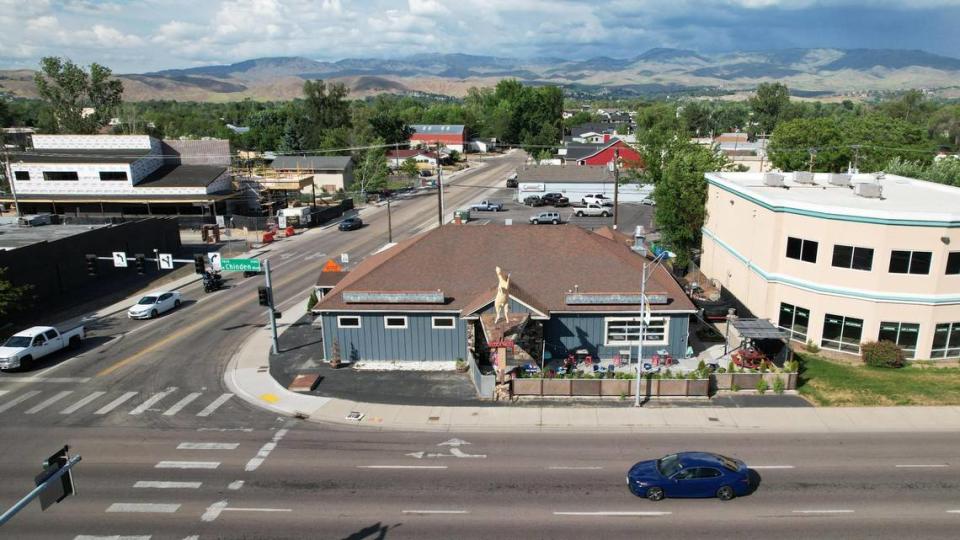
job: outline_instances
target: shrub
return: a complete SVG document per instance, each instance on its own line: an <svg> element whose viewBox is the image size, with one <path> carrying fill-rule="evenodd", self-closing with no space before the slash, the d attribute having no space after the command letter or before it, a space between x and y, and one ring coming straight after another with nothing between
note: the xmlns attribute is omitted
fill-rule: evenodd
<svg viewBox="0 0 960 540"><path fill-rule="evenodd" d="M785 390L785 385L784 381L782 377L778 377L774 380L773 389L774 393L778 395L782 395Z"/></svg>
<svg viewBox="0 0 960 540"><path fill-rule="evenodd" d="M905 363L905 358L902 349L894 342L883 340L884 341L870 342L861 345L861 355L865 364L875 367L898 368L903 367Z"/></svg>
<svg viewBox="0 0 960 540"><path fill-rule="evenodd" d="M734 392L739 392L741 389L738 384L734 383L731 386L731 391Z"/></svg>
<svg viewBox="0 0 960 540"><path fill-rule="evenodd" d="M727 371L731 373L734 373L736 368L734 362L730 361L728 364Z"/></svg>
<svg viewBox="0 0 960 540"><path fill-rule="evenodd" d="M318 299L316 294L316 290L312 290L307 303L307 310L308 312L312 310L314 306L318 303Z"/></svg>
<svg viewBox="0 0 960 540"><path fill-rule="evenodd" d="M460 372L464 372L468 371L468 365L465 360L461 358L456 358L456 370ZM528 375L522 370L520 370L521 376Z"/></svg>
<svg viewBox="0 0 960 540"><path fill-rule="evenodd" d="M727 369L722 367L721 367L717 369L717 373L719 374L723 374L727 372Z"/></svg>
<svg viewBox="0 0 960 540"><path fill-rule="evenodd" d="M625 392L621 392L619 398L621 401L625 401L627 397L627 395Z"/></svg>
<svg viewBox="0 0 960 540"><path fill-rule="evenodd" d="M808 340L805 345L805 348L807 352L813 353L815 354L820 352L820 347L816 345L813 341Z"/></svg>
<svg viewBox="0 0 960 540"><path fill-rule="evenodd" d="M756 385L756 389L759 394L764 394L769 388L768 384L764 378L760 378Z"/></svg>
<svg viewBox="0 0 960 540"><path fill-rule="evenodd" d="M784 371L788 373L795 373L799 371L799 362L796 360L792 360L784 363Z"/></svg>
<svg viewBox="0 0 960 540"><path fill-rule="evenodd" d="M699 372L703 372L707 370L707 368L706 364L704 360L700 360L697 366L696 370Z"/></svg>

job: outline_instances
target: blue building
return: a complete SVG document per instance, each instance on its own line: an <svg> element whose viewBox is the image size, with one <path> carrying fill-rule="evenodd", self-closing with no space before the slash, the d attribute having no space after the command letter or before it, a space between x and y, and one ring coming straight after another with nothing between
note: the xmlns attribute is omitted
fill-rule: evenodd
<svg viewBox="0 0 960 540"><path fill-rule="evenodd" d="M449 226L418 235L372 256L343 276L312 310L322 318L324 358L331 359L335 343L343 361L432 369L452 369L457 359L468 359L468 351L481 363L487 359L490 345L507 350L507 364L556 360L577 354L608 360L617 357L635 360L641 327L639 308L641 270L646 259L631 249L632 239L606 228L595 232L571 225L549 226L513 225ZM678 358L686 355L689 317L697 310L667 270L657 266L646 285L652 314L644 335L644 357L665 351ZM497 266L510 276L509 322L495 324L494 303L498 287Z"/></svg>

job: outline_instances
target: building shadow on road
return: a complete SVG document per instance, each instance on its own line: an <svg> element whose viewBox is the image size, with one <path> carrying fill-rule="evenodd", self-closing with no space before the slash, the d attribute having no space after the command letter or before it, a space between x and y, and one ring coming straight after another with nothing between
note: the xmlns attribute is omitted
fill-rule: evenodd
<svg viewBox="0 0 960 540"><path fill-rule="evenodd" d="M343 538L342 540L381 540L386 538L389 529L399 527L401 524L396 524L392 526L384 525L377 523L364 528L350 535Z"/></svg>

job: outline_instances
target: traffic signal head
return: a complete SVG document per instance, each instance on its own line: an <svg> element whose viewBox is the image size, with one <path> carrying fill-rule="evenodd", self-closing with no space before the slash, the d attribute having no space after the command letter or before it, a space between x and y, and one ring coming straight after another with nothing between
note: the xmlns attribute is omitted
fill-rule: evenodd
<svg viewBox="0 0 960 540"><path fill-rule="evenodd" d="M135 254L135 266L137 273L141 275L145 273L145 254Z"/></svg>
<svg viewBox="0 0 960 540"><path fill-rule="evenodd" d="M203 255L195 255L194 258L195 266L195 270L197 274L203 274L205 271L205 260Z"/></svg>
<svg viewBox="0 0 960 540"><path fill-rule="evenodd" d="M86 266L88 275L93 276L97 276L98 272L98 260L97 255L93 254L88 254L85 256L86 260Z"/></svg>
<svg viewBox="0 0 960 540"><path fill-rule="evenodd" d="M270 297L268 288L264 286L258 287L258 295L259 305L264 306L270 306Z"/></svg>

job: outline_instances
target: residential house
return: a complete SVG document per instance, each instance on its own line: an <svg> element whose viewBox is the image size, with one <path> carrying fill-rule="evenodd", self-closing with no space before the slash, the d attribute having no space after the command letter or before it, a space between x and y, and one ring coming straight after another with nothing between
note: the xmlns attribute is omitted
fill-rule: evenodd
<svg viewBox="0 0 960 540"><path fill-rule="evenodd" d="M829 354L859 355L863 341L888 340L899 344L909 358L959 359L960 351L960 188L887 174L737 173L706 173L708 189L700 269L717 286L725 289L753 316L770 319L784 329L799 346L810 342Z"/></svg>
<svg viewBox="0 0 960 540"><path fill-rule="evenodd" d="M490 346L506 348L508 366L524 361L557 361L577 352L603 360L636 358L641 328L639 276L646 260L617 238L566 225L547 227L512 225L450 226L430 230L368 257L338 282L313 309L321 316L324 358L333 358L335 345L344 361L406 369L453 369L456 359L476 358L481 363L487 359ZM644 355L647 359L660 350L682 358L687 352L688 318L697 311L672 276L657 265L646 287L652 315L645 329ZM494 301L498 290L497 266L509 276L509 317L506 324L494 320Z"/></svg>
<svg viewBox="0 0 960 540"><path fill-rule="evenodd" d="M498 146L496 138L484 139L477 138L469 140L468 149L471 151L483 153L489 153L495 151Z"/></svg>
<svg viewBox="0 0 960 540"><path fill-rule="evenodd" d="M436 149L437 145L450 151L455 150L462 153L467 147L467 135L465 125L448 125L416 124L410 126L413 131L409 141L410 146L422 146Z"/></svg>
<svg viewBox="0 0 960 540"><path fill-rule="evenodd" d="M399 169L407 159L412 159L422 168L436 168L438 163L445 164L449 162L449 154L444 152L428 151L423 149L416 148L412 149L407 149L391 150L387 152L386 157L388 165L391 169Z"/></svg>
<svg viewBox="0 0 960 540"><path fill-rule="evenodd" d="M312 185L301 190L307 194L315 189L317 193L323 192L334 193L340 190L349 191L354 181L354 166L351 156L298 156L282 155L276 157L270 165L271 169L279 175L295 175L299 176L312 175L313 179Z"/></svg>
<svg viewBox="0 0 960 540"><path fill-rule="evenodd" d="M608 166L596 165L573 166L567 165L542 165L528 166L517 170L518 180L517 199L521 201L531 195L543 195L547 193L560 193L575 203L581 202L588 195L603 194L612 200L614 196L615 176ZM633 183L620 184L617 196L619 202L640 202L649 196L652 191L652 186Z"/></svg>
<svg viewBox="0 0 960 540"><path fill-rule="evenodd" d="M642 158L639 152L634 148L618 138L610 138L600 143L583 143L569 142L558 150L557 157L563 160L565 164L586 165L605 165L614 161L615 156L619 156L620 165L626 167L639 168L643 166Z"/></svg>

